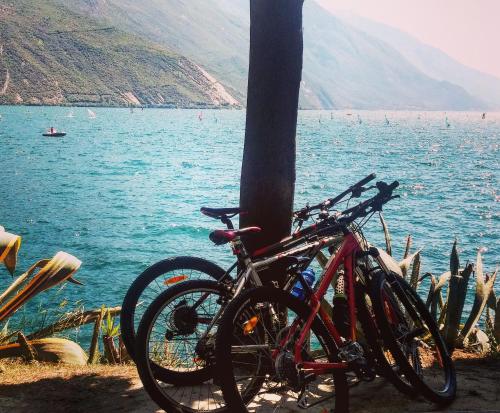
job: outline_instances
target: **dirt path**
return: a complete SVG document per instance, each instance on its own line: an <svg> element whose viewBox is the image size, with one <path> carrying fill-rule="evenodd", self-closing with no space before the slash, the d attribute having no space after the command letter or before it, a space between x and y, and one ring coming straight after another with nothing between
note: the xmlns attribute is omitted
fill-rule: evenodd
<svg viewBox="0 0 500 413"><path fill-rule="evenodd" d="M3 363L0 368L0 413L101 413L145 413L160 412L143 390L133 366L108 366L72 367L41 364L30 365ZM460 396L445 412L477 412L500 413L500 359L479 359L467 357L456 360ZM351 390L351 413L434 412L435 407L421 399L412 400L402 396L387 383L380 379L370 383L364 383ZM308 410L314 413L321 412L323 408L318 407Z"/></svg>

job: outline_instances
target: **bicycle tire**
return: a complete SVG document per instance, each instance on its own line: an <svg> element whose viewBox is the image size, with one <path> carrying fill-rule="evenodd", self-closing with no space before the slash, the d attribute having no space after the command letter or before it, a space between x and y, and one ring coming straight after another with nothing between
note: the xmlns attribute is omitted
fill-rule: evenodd
<svg viewBox="0 0 500 413"><path fill-rule="evenodd" d="M216 377L222 390L227 407L231 413L244 413L248 411L246 406L258 392L263 383L253 388L252 392L242 397L238 389L234 375L232 358L227 356L232 352L233 325L239 312L245 305L265 301L271 301L294 311L302 320L306 320L311 310L309 306L285 291L271 287L258 287L246 291L229 303L222 316L217 334L215 350L216 356ZM347 378L344 370L338 369L332 374L335 388L335 413L347 413L349 403ZM328 361L338 361L334 351L336 345L320 318L316 317L312 323L311 330L316 336L321 338L321 343L328 354Z"/></svg>
<svg viewBox="0 0 500 413"><path fill-rule="evenodd" d="M136 345L136 361L137 369L145 390L154 401L163 409L168 412L185 413L204 412L217 413L226 412L225 406L210 410L210 403L208 409L199 408L200 403L198 400L198 408L194 408L178 400L189 395L188 402L192 405L196 401L192 398L192 393L201 394L200 387L212 378L213 368L209 366L196 371L182 372L170 370L162 366L159 375L157 363L151 361L150 354L150 341L153 327L167 305L175 299L192 292L210 292L222 296L227 295L227 290L219 283L209 280L194 280L184 282L170 288L159 295L148 307L142 318L137 332ZM177 388L182 393L176 399L171 393L177 394ZM191 393L187 393L192 386L200 386L191 390ZM168 384L174 384L170 388Z"/></svg>
<svg viewBox="0 0 500 413"><path fill-rule="evenodd" d="M380 272L373 279L373 305L377 322L382 334L382 337L405 376L419 393L430 401L443 406L449 404L455 399L457 387L455 368L436 322L427 309L423 301L404 279L394 274L385 274ZM426 371L430 374L436 371L436 385L429 379L423 377ZM437 363L433 363L434 351L436 354ZM417 339L417 333L422 335L422 339ZM443 383L437 382L442 375ZM409 349L411 351L403 351L403 347ZM433 351L431 346L436 346ZM427 363L427 367L422 365Z"/></svg>
<svg viewBox="0 0 500 413"><path fill-rule="evenodd" d="M394 366L386 359L393 354L386 354L391 351L385 348L381 335L378 329L371 303L367 303L367 298L371 300L369 287L363 286L357 283L356 290L356 299L357 317L362 329L368 348L369 355L374 361L376 372L390 382L402 393L409 396L415 396L415 390L411 384L398 372L398 365Z"/></svg>
<svg viewBox="0 0 500 413"><path fill-rule="evenodd" d="M202 258L185 256L180 256L162 260L150 266L138 276L130 286L123 300L120 318L121 333L123 342L130 357L135 361L135 345L136 331L135 327L136 323L135 317L136 313L136 308L144 291L153 283L168 272L182 270L191 270L206 274L211 279L218 280L225 274L225 270L220 267L216 264Z"/></svg>

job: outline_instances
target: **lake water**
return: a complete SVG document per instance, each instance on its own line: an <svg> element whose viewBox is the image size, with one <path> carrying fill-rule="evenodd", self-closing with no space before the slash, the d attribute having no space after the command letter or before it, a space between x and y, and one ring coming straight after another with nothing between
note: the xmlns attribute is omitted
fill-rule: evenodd
<svg viewBox="0 0 500 413"><path fill-rule="evenodd" d="M40 306L50 319L80 299L86 308L119 305L129 284L146 267L163 258L180 254L203 256L225 266L233 261L228 247L215 247L208 239L209 232L221 225L199 213L200 206L224 207L237 205L245 119L245 111L204 111L202 121L198 119L199 111L150 109L138 110L95 108L96 119L89 119L85 108L73 108L74 118L66 117L71 109L54 107L0 107L0 225L23 237L17 276L34 262L64 249L84 262L76 278L85 283L84 287L68 285L62 290L42 294L31 306ZM301 111L298 124L296 207L332 196L372 171L386 181L399 180L401 198L390 203L385 209L385 217L391 231L396 258L401 258L405 235L412 234L415 247L424 247L422 269L438 275L449 268L449 255L454 238L458 237L462 262L475 259L478 248L485 247L484 259L486 271L493 271L499 260L499 170L500 114L488 114L483 121L480 113L406 112L355 112L349 117L345 111ZM383 238L378 220L374 219L366 225L367 238L382 246ZM69 133L63 138L44 138L40 135L50 125ZM0 290L12 281L6 270L0 267ZM58 306L66 298L69 304ZM21 311L17 318L27 316Z"/></svg>

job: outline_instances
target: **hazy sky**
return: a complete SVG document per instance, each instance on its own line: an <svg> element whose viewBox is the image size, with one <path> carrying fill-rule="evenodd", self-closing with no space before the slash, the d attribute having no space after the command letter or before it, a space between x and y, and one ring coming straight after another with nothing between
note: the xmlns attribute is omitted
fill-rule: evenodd
<svg viewBox="0 0 500 413"><path fill-rule="evenodd" d="M321 4L332 11L339 10L350 12L399 28L426 43L442 50L455 59L469 66L494 75L500 78L500 0L316 0Z"/></svg>

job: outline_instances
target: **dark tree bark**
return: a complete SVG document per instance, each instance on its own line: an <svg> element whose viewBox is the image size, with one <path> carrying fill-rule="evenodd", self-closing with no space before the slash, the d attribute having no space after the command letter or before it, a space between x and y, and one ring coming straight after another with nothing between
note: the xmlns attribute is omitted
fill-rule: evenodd
<svg viewBox="0 0 500 413"><path fill-rule="evenodd" d="M301 78L303 45L302 28L302 10L303 0L250 0L250 55L245 140L241 178L240 207L248 213L240 217L240 226L258 225L263 231L259 234L253 235L246 241L250 251L277 241L290 234L294 194L296 145L295 141L299 91Z"/></svg>

